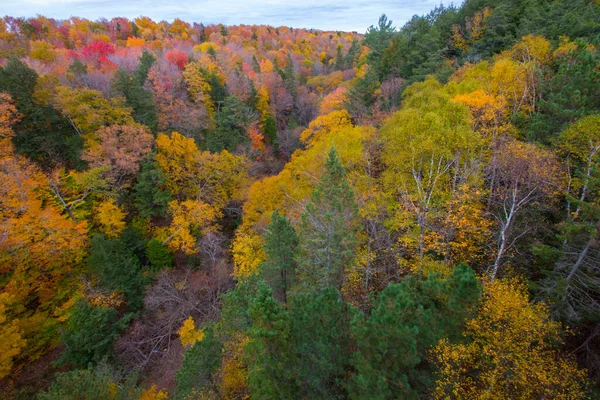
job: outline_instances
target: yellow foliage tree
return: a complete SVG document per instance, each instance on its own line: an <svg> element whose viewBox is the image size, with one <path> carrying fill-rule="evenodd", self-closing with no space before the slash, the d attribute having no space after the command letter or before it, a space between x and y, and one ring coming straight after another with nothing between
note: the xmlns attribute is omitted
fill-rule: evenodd
<svg viewBox="0 0 600 400"><path fill-rule="evenodd" d="M126 223L124 220L126 215L116 203L114 199L109 199L100 203L97 208L95 217L97 222L100 226L100 230L109 238L117 238L126 227Z"/></svg>
<svg viewBox="0 0 600 400"><path fill-rule="evenodd" d="M498 280L485 286L485 294L477 317L467 322L465 336L471 340L466 343L452 344L443 339L434 350L433 354L439 368L439 376L436 382L435 399L539 399L543 398L562 399L583 399L586 380L585 371L579 370L573 360L562 355L556 350L555 345L560 342L560 325L549 318L548 309L544 304L530 304L526 286L513 280Z"/></svg>
<svg viewBox="0 0 600 400"><path fill-rule="evenodd" d="M19 320L10 318L7 314L9 309L14 301L14 297L7 293L0 293L0 336L2 340L0 344L0 379L6 377L10 372L13 366L13 359L20 354L22 350L26 345L26 341L22 336L22 331L19 325Z"/></svg>
<svg viewBox="0 0 600 400"><path fill-rule="evenodd" d="M167 400L168 398L168 394L167 392L163 390L159 390L156 386L157 385L152 385L151 387L146 390L143 391L139 399L140 400Z"/></svg>
<svg viewBox="0 0 600 400"><path fill-rule="evenodd" d="M334 111L326 115L319 116L309 124L308 128L301 133L300 140L305 143L308 147L312 147L312 143L321 140L323 136L332 132L348 127L352 127L351 117L348 111L344 110Z"/></svg>
<svg viewBox="0 0 600 400"><path fill-rule="evenodd" d="M169 210L172 216L172 221L168 229L169 236L166 242L168 247L175 251L181 250L187 254L191 254L195 253L196 249L197 236L205 234L211 230L216 229L213 225L216 219L221 216L220 212L211 205L193 200L187 200L180 202L173 200L169 205Z"/></svg>
<svg viewBox="0 0 600 400"><path fill-rule="evenodd" d="M182 326L178 332L180 336L180 340L183 346L191 346L195 343L202 340L204 338L204 334L203 330L195 328L195 324L194 320L190 315L184 322Z"/></svg>

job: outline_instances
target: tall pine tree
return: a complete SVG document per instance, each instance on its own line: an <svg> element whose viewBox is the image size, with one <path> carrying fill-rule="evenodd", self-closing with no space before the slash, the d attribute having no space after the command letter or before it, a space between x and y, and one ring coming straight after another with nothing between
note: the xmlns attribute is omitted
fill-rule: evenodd
<svg viewBox="0 0 600 400"><path fill-rule="evenodd" d="M336 150L332 148L329 153L325 165L325 171L321 178L321 181L313 191L310 202L306 205L306 209L302 216L300 228L300 260L298 268L299 282L299 291L317 290L329 287L340 289L343 283L344 269L354 259L357 207L354 197L354 193L347 180L345 170L338 157Z"/></svg>

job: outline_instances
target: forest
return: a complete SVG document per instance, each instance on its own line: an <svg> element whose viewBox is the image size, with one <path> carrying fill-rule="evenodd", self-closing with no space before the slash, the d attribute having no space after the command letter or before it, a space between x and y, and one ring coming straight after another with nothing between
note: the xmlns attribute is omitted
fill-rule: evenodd
<svg viewBox="0 0 600 400"><path fill-rule="evenodd" d="M233 26L120 18L98 20L2 17L0 26L0 399L56 400L279 399L589 399L600 397L600 0L466 0L460 5L440 6L397 27L384 15L363 33L251 25Z"/></svg>

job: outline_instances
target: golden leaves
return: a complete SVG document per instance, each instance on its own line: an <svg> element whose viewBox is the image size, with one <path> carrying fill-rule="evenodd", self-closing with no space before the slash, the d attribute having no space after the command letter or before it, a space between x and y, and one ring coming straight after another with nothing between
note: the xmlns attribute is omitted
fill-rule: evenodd
<svg viewBox="0 0 600 400"><path fill-rule="evenodd" d="M180 340L183 346L191 346L204 338L204 334L203 330L195 328L195 324L194 320L191 316L186 319L181 327L178 332L180 336Z"/></svg>

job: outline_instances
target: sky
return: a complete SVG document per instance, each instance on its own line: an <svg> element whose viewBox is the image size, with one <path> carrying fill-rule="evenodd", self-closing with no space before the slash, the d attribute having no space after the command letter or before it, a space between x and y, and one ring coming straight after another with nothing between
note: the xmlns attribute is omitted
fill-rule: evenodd
<svg viewBox="0 0 600 400"><path fill-rule="evenodd" d="M176 18L191 22L232 25L245 24L263 24L275 26L290 26L296 28L312 28L324 30L336 30L364 32L371 25L376 25L380 14L385 13L397 26L401 26L415 14L421 15L427 13L435 6L440 4L440 0L301 0L297 1L275 0L196 0L192 1L178 0L163 1L155 0L0 0L0 16L9 15L15 17L34 17L38 15L59 19L65 19L75 16L91 19L121 17L135 18L141 16L147 16L156 21L166 20L171 21Z"/></svg>

